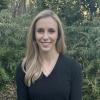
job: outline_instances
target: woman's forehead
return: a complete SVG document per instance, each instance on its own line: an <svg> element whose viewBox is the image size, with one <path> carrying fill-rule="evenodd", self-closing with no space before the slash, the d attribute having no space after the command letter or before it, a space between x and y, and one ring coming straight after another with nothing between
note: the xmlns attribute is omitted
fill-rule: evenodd
<svg viewBox="0 0 100 100"><path fill-rule="evenodd" d="M58 26L56 21L51 17L46 17L39 19L36 23L36 27L43 27L46 26L44 27L48 26L53 27L57 27Z"/></svg>

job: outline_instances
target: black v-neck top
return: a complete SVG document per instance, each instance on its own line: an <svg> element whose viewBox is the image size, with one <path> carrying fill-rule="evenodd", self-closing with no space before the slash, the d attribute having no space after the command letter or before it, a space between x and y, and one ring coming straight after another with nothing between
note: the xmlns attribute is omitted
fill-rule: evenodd
<svg viewBox="0 0 100 100"><path fill-rule="evenodd" d="M68 57L66 57L62 54L60 54L56 63L53 70L52 71L49 76L45 76L43 73L41 76L37 81L36 79L36 82L29 87L27 87L24 83L24 77L25 75L21 68L21 64L18 65L16 72L16 77L17 93L17 100L82 100L81 87L81 68L79 64L73 60Z"/></svg>

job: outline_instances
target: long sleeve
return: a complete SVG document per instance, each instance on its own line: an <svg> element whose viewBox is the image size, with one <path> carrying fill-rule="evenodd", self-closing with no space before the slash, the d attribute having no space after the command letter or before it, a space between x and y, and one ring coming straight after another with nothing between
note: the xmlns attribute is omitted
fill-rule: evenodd
<svg viewBox="0 0 100 100"><path fill-rule="evenodd" d="M71 83L71 89L70 96L70 100L82 100L82 87L81 89L82 85L82 78L81 80L82 76L81 78L82 74L81 71L81 67L78 63L74 62L73 63L73 64L71 68L72 68L71 71L72 69L71 80L72 80Z"/></svg>
<svg viewBox="0 0 100 100"><path fill-rule="evenodd" d="M28 92L28 88L24 83L24 77L25 75L23 71L22 70L21 65L20 63L17 67L16 72L16 78L17 92L17 100L30 100L29 97Z"/></svg>

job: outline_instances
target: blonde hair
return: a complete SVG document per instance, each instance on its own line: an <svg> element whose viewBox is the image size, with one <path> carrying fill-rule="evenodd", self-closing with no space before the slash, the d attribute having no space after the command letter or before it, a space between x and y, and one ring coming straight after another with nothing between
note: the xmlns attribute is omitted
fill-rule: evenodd
<svg viewBox="0 0 100 100"><path fill-rule="evenodd" d="M32 85L30 84L33 83L40 77L42 73L41 68L41 60L39 56L39 49L36 43L35 38L35 27L36 23L39 19L47 17L51 17L57 22L58 26L58 38L56 44L56 49L58 53L64 53L65 47L66 47L65 45L64 36L64 32L62 26L62 24L59 18L58 17L53 11L49 10L43 10L45 11L41 11L34 19L31 25L30 30L27 36L27 45L25 58L23 60L22 64L22 68L25 73L25 84L28 86Z"/></svg>

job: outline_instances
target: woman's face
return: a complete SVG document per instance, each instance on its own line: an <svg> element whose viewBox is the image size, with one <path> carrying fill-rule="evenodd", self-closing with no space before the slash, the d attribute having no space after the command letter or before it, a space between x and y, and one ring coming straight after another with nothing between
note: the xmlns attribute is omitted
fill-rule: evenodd
<svg viewBox="0 0 100 100"><path fill-rule="evenodd" d="M56 50L56 43L58 36L58 26L56 21L51 17L44 17L46 18L42 18L37 21L36 25L35 29L36 27L35 31L35 35L36 41L38 45L40 51L46 52L50 51L51 53L51 50Z"/></svg>

